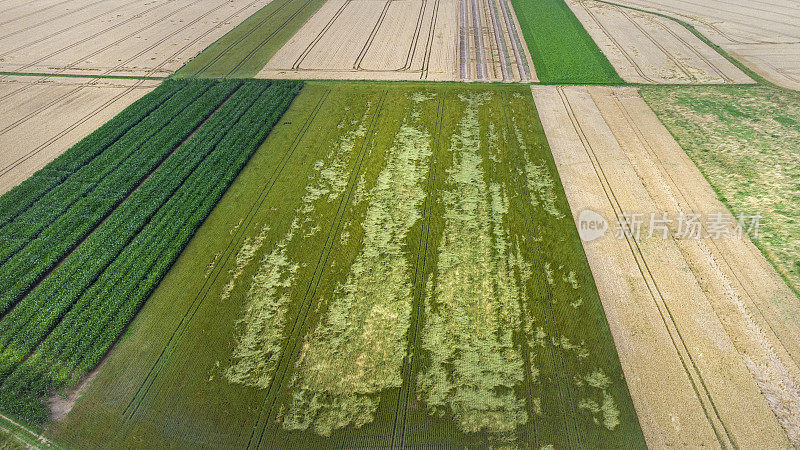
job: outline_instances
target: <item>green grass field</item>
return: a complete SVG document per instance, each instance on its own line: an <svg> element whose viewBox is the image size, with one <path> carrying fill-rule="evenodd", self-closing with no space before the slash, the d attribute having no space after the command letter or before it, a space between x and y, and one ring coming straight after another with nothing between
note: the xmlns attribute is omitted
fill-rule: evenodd
<svg viewBox="0 0 800 450"><path fill-rule="evenodd" d="M230 31L190 61L175 73L174 77L226 78L249 78L257 74L269 60L322 5L325 0L276 0L271 2Z"/></svg>
<svg viewBox="0 0 800 450"><path fill-rule="evenodd" d="M642 88L642 95L709 181L723 201L735 216L761 214L759 239L755 242L797 293L800 289L800 192L800 168L797 151L800 146L800 93L763 86L748 87L696 87Z"/></svg>
<svg viewBox="0 0 800 450"><path fill-rule="evenodd" d="M356 447L416 446L645 447L611 335L528 87L309 82L163 280L70 414L50 430L56 439L72 445L134 446L139 445L268 447L304 445Z"/></svg>
<svg viewBox="0 0 800 450"><path fill-rule="evenodd" d="M537 76L540 82L548 84L624 84L624 82L567 5L564 0L511 0L534 64Z"/></svg>

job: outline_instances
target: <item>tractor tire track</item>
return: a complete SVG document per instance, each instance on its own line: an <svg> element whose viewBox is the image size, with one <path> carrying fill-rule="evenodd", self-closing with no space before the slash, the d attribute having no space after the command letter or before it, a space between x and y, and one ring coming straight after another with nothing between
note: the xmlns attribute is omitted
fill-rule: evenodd
<svg viewBox="0 0 800 450"><path fill-rule="evenodd" d="M417 253L417 259L414 272L414 288L411 317L412 325L408 332L406 356L401 370L403 383L398 393L397 405L390 444L390 448L406 448L405 439L407 424L409 404L416 386L414 374L414 359L418 354L417 350L420 346L419 330L424 309L423 305L426 285L425 277L428 269L428 260L427 256L430 237L432 206L434 200L436 181L436 160L441 144L441 136L444 117L444 93L436 108L437 112L429 171L426 197L423 209L423 225L420 231L420 243Z"/></svg>
<svg viewBox="0 0 800 450"><path fill-rule="evenodd" d="M350 4L352 0L346 0L338 10L336 11L323 28L307 47L301 53L291 67L292 70L299 70L302 63L305 59L324 36L332 27L334 23L338 18Z"/></svg>
<svg viewBox="0 0 800 450"><path fill-rule="evenodd" d="M625 239L637 265L639 271L657 308L663 323L670 336L671 342L682 364L684 371L692 386L711 427L715 434L720 445L724 448L732 447L739 448L718 412L712 397L683 337L650 269L642 251L637 242L626 235ZM613 209L618 219L621 220L623 209L613 190L592 146L584 132L563 87L557 89L575 131L582 143L585 151L602 186L606 198Z"/></svg>
<svg viewBox="0 0 800 450"><path fill-rule="evenodd" d="M268 196L292 156L305 136L329 95L331 91L327 90L321 97L306 120L281 161L275 169L255 201L251 204L244 221L234 234L223 251L227 256L216 264L212 276L207 277L198 293L192 301L154 363L123 412L126 420L130 420L137 411L162 369L168 362L195 314L207 297L211 288L216 282L222 272L223 268L236 252L237 243L244 239L245 230L249 227Z"/></svg>
<svg viewBox="0 0 800 450"><path fill-rule="evenodd" d="M271 40L275 35L281 31L296 17L302 13L313 0L308 0L285 21L256 46L256 47L249 52L247 56L240 61L225 77L230 77L259 50Z"/></svg>
<svg viewBox="0 0 800 450"><path fill-rule="evenodd" d="M353 65L353 69L362 70L361 65L366 54L369 48L372 44L377 35L382 24L388 12L392 0L386 0L383 8L373 28L358 55Z"/></svg>
<svg viewBox="0 0 800 450"><path fill-rule="evenodd" d="M357 179L360 172L368 149L372 143L376 130L376 126L380 118L388 91L383 91L377 105L376 110L365 135L363 143L355 162L348 181L347 193L340 200L325 243L306 291L275 370L275 374L271 380L248 442L247 448L260 448L266 429L275 417L277 413L275 406L284 387L284 381L293 362L297 359L300 343L305 334L306 322L310 310L314 302L317 290L324 274L328 259L337 240L355 189L357 184ZM261 430L256 441L255 432ZM261 416L265 417L264 422L261 426Z"/></svg>

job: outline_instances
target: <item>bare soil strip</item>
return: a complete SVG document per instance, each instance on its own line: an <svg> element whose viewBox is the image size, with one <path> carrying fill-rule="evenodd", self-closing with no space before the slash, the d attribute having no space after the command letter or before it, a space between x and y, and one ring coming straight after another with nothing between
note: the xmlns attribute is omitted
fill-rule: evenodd
<svg viewBox="0 0 800 450"><path fill-rule="evenodd" d="M133 80L110 80L49 77L45 78L13 76L0 80L0 107L5 112L0 119L0 148L4 149L0 157L0 194L8 191L59 155L139 98L157 86L158 81ZM30 95L8 95L23 87Z"/></svg>
<svg viewBox="0 0 800 450"><path fill-rule="evenodd" d="M370 0L330 0L275 54L257 76L263 78L412 80L453 81L530 81L532 64L528 64L519 37L512 10L503 1L498 9L495 0L389 0L377 2ZM509 61L510 51L514 56L514 64Z"/></svg>
<svg viewBox="0 0 800 450"><path fill-rule="evenodd" d="M709 83L753 83L752 79L678 23L663 17L589 0L568 0L567 3L623 79L628 82L657 84L668 83L704 84Z"/></svg>
<svg viewBox="0 0 800 450"><path fill-rule="evenodd" d="M648 445L656 447L696 445L754 447L783 447L798 440L798 414L800 410L798 324L783 318L774 308L775 297L797 306L793 293L748 239L662 239L661 234L637 239L614 236L617 222L623 213L668 213L672 219L683 213L728 213L700 173L633 88L534 87L532 91L575 217L588 208L602 215L611 225L608 235L583 244L620 354L620 358Z"/></svg>
<svg viewBox="0 0 800 450"><path fill-rule="evenodd" d="M20 6L18 12L28 11L9 20L0 34L0 71L11 72L20 71L50 73L125 75L169 75L194 56L271 0L178 0L167 2L150 2L143 0L120 2L89 0L75 0L46 8L42 13L37 13L29 7L22 8L23 0L13 0L8 8Z"/></svg>
<svg viewBox="0 0 800 450"><path fill-rule="evenodd" d="M690 23L713 42L744 63L751 69L770 81L783 87L800 90L800 14L797 4L780 0L764 0L756 2L737 2L718 0L698 2L683 0L621 0L616 3L669 15Z"/></svg>

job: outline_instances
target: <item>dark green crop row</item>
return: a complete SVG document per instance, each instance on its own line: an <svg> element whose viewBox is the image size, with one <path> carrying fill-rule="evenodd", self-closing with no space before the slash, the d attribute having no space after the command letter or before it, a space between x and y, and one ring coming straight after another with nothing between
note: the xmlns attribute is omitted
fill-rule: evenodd
<svg viewBox="0 0 800 450"><path fill-rule="evenodd" d="M105 150L187 84L168 80L147 95L141 98L55 159L45 167L0 197L0 228L27 210L31 205L82 167L88 164Z"/></svg>
<svg viewBox="0 0 800 450"><path fill-rule="evenodd" d="M0 322L0 407L34 421L45 420L46 414L41 399L53 389L58 389L82 377L96 365L123 331L249 159L281 116L301 87L299 82L254 82L239 82L243 86L191 137L182 145L47 277L25 297Z"/></svg>
<svg viewBox="0 0 800 450"><path fill-rule="evenodd" d="M0 313L4 313L13 305L102 221L185 139L238 87L240 83L228 82L213 85L207 82L188 85L175 94L97 156L35 202L26 210L0 229L0 238L5 243L0 252Z"/></svg>

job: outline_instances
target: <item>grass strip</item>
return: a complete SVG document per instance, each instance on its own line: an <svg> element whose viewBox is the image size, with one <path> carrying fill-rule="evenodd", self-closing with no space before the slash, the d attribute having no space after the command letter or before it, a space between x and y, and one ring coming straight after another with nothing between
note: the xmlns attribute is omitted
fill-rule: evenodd
<svg viewBox="0 0 800 450"><path fill-rule="evenodd" d="M625 84L625 83L571 10L564 0L511 0L532 58L538 78L544 84L564 83L595 84Z"/></svg>

